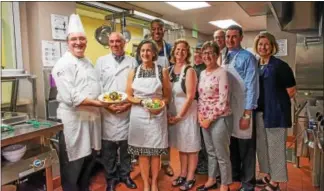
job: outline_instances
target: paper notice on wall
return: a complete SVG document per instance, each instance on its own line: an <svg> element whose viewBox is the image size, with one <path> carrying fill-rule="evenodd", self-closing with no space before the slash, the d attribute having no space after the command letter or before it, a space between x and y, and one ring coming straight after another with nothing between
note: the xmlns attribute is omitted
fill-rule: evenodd
<svg viewBox="0 0 324 191"><path fill-rule="evenodd" d="M61 56L60 47L60 42L51 41L47 41L43 40L42 43L42 58L43 66L48 67L54 66L57 61Z"/></svg>
<svg viewBox="0 0 324 191"><path fill-rule="evenodd" d="M276 39L278 46L278 51L276 55L274 56L286 56L288 55L287 46L287 39L278 39L277 41Z"/></svg>
<svg viewBox="0 0 324 191"><path fill-rule="evenodd" d="M60 48L61 58L67 50L68 48L68 44L65 42L60 42Z"/></svg>
<svg viewBox="0 0 324 191"><path fill-rule="evenodd" d="M56 40L66 40L67 34L68 20L68 16L59 15L53 14L51 14L51 22L52 34L52 38Z"/></svg>

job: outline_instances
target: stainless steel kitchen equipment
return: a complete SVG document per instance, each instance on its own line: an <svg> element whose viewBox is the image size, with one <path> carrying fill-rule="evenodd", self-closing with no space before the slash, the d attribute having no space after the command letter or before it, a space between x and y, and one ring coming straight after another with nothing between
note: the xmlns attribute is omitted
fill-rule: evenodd
<svg viewBox="0 0 324 191"><path fill-rule="evenodd" d="M37 116L36 113L36 105L37 101L36 90L36 77L37 76L26 73L24 70L2 70L1 77L1 83L6 82L11 82L12 84L12 90L11 95L10 106L8 111L12 111L13 112L17 111L17 101L18 97L19 81L23 79L26 79L31 82L32 88L32 108L31 117L35 118ZM4 108L1 109L4 110Z"/></svg>
<svg viewBox="0 0 324 191"><path fill-rule="evenodd" d="M11 183L15 183L19 184L19 180L30 175L34 173L45 169L46 177L46 190L51 191L53 190L53 185L52 166L59 163L57 153L50 143L50 137L54 134L63 129L63 125L60 123L38 119L40 125L38 126L34 123L28 123L28 121L17 124L12 125L14 131L1 132L1 147L3 147L14 144L18 143L22 143L27 144L27 151L23 158L17 162L13 163L7 161L1 160L1 170L2 174L1 185L3 185Z"/></svg>
<svg viewBox="0 0 324 191"><path fill-rule="evenodd" d="M323 151L324 153L323 144L323 134L324 132L321 126L321 122L323 119L323 113L324 115L323 109L322 100L318 101L315 101L315 104L310 102L307 102L305 109L306 109L305 113L307 120L307 127L303 133L304 137L304 144L307 145L309 152L310 166L312 171L311 173L312 181L312 185L315 186L321 186L321 174L323 174L323 168L321 168L321 166L323 167Z"/></svg>

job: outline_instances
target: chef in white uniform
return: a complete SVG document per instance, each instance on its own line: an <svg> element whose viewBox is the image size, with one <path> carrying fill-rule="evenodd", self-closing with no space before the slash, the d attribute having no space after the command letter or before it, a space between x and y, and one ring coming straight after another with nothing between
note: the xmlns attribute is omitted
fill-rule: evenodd
<svg viewBox="0 0 324 191"><path fill-rule="evenodd" d="M101 148L101 124L100 107L105 106L97 100L96 100L100 93L99 79L96 74L95 70L89 59L85 58L84 54L87 44L87 40L79 15L72 14L69 21L67 42L68 44L68 50L58 61L55 65L52 71L52 75L56 83L58 92L57 97L59 104L57 111L58 117L64 125L63 132L60 133L59 144L59 150L60 166L62 187L64 191L69 191L88 190L88 183L89 179L84 172L89 172L89 168L93 162L92 149L99 151Z"/></svg>
<svg viewBox="0 0 324 191"><path fill-rule="evenodd" d="M130 165L131 160L127 150L128 146L128 141L129 117L131 104L127 102L119 104L112 104L106 109L102 107L102 161L105 168L107 183L107 191L114 191L118 181L125 183L128 188L133 189L138 188L129 176L130 172ZM124 46L125 48L125 39L121 33L114 32L109 35L109 46L111 50L110 54L98 58L95 68L100 79L100 82L102 93L115 91L126 92L127 77L130 70L135 68L136 64L137 64L135 58L125 55ZM119 147L120 166L117 167L118 156L117 151Z"/></svg>

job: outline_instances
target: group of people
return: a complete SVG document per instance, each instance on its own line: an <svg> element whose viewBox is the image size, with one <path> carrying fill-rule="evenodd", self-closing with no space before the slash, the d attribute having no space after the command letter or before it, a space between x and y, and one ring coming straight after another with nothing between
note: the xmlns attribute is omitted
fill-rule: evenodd
<svg viewBox="0 0 324 191"><path fill-rule="evenodd" d="M60 143L59 152L61 176L63 190L71 191L88 190L90 173L95 161L99 160L103 164L107 183L106 191L114 191L117 184L121 182L131 189L138 188L130 176L131 155L138 156L140 170L144 185L144 191L158 191L158 176L161 165L167 175L173 176L174 172L170 164L170 147L178 149L180 158L180 172L172 182L172 186L184 190L190 190L196 184L195 173L202 172L201 168L206 168L208 179L206 183L197 187L197 191L204 191L220 187L221 191L230 190L230 185L234 180L242 183L241 191L253 191L255 185L263 185L265 190L278 190L280 182L287 182L287 174L285 150L287 130L291 125L290 99L295 93L295 81L293 73L288 64L273 56L279 50L274 36L267 32L260 33L255 39L254 50L261 58L257 60L253 54L241 47L243 36L242 27L235 25L228 27L226 31L219 30L214 33L214 41L208 41L197 47L194 53L194 64L190 63L191 52L189 43L184 39L177 39L173 46L163 40L164 30L164 23L158 19L151 21L151 32L152 40L144 40L137 46L136 59L125 54L125 39L121 33L114 32L109 35L109 45L111 53L99 58L94 67L84 54L88 42L79 16L73 14L70 18L67 41L69 49L56 64L52 71L58 92L57 98L59 102L58 115L64 125L64 129L60 134ZM102 93L112 91L126 92L128 99L125 103L107 104L96 99ZM149 110L144 107L146 99L159 98L165 106L155 110ZM255 181L256 152L260 166L260 171L267 175Z"/></svg>

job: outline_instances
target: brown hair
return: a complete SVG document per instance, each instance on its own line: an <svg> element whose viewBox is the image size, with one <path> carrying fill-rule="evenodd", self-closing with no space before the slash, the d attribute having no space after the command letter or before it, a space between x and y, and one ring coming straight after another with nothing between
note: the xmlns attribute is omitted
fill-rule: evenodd
<svg viewBox="0 0 324 191"><path fill-rule="evenodd" d="M267 38L269 40L272 47L271 55L275 55L278 51L278 45L274 36L268 32L264 31L266 32L261 32L255 37L253 47L253 51L258 54L257 47L258 47L258 43L261 38Z"/></svg>
<svg viewBox="0 0 324 191"><path fill-rule="evenodd" d="M152 50L154 55L152 59L154 61L156 61L158 57L158 49L157 45L154 41L150 40L143 40L138 46L137 51L136 49L136 54L137 60L142 61L140 56L140 52L143 45L146 44L151 44Z"/></svg>
<svg viewBox="0 0 324 191"><path fill-rule="evenodd" d="M186 64L190 64L190 56L191 58L190 46L188 42L184 39L177 39L174 44L171 51L171 57L170 62L175 63L176 59L175 61L175 55L174 57L175 50L178 44L183 43L186 45L187 51L187 58L185 59L186 63Z"/></svg>
<svg viewBox="0 0 324 191"><path fill-rule="evenodd" d="M219 46L218 46L216 42L212 41L208 41L204 43L202 47L202 51L203 51L208 48L210 47L212 48L214 53L218 56L219 56L220 52Z"/></svg>

